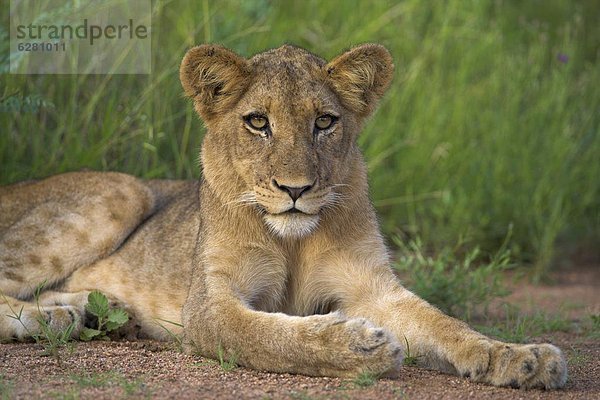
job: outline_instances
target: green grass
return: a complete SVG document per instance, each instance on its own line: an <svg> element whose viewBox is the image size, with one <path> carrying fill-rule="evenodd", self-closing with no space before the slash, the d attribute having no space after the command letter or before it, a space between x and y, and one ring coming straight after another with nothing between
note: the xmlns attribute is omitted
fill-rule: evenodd
<svg viewBox="0 0 600 400"><path fill-rule="evenodd" d="M508 291L504 284L504 272L511 267L510 252L505 249L506 244L501 247L497 254L490 258L483 257L478 247L468 250L461 257L459 248L463 245L458 245L453 248L447 247L434 256L428 254L419 240L411 241L407 244L395 236L395 242L400 250L394 266L408 287L418 295L435 305L446 313L469 321L474 314L485 312L490 302L495 298L507 295Z"/></svg>
<svg viewBox="0 0 600 400"><path fill-rule="evenodd" d="M119 372L115 371L109 371L107 372L103 372L79 374L70 375L71 381L76 385L79 390L83 390L87 388L101 388L118 387L122 390L124 395L127 397L137 394L143 394L147 391L143 380L138 378L133 380L129 379Z"/></svg>
<svg viewBox="0 0 600 400"><path fill-rule="evenodd" d="M599 3L591 0L558 0L523 2L518 0L458 0L424 3L418 0L365 2L361 1L196 1L154 1L152 74L148 76L106 75L5 75L0 76L0 184L85 168L123 171L146 177L199 177L197 150L205 129L184 97L178 80L178 65L187 47L204 42L219 42L246 56L289 41L329 58L360 42L379 42L390 48L396 63L395 83L359 139L369 166L372 194L386 234L399 233L410 239L418 237L436 252L464 238L478 245L482 253L495 254L512 225L511 253L520 260L534 265L538 277L557 256L557 245L595 244L600 237L600 132L600 70L597 50L600 46ZM8 58L8 7L1 7L0 60ZM566 63L557 58L558 54L569 56Z"/></svg>
<svg viewBox="0 0 600 400"><path fill-rule="evenodd" d="M221 369L225 372L230 372L234 370L238 367L237 362L237 358L233 352L227 358L226 352L223 346L219 345L217 349L217 360Z"/></svg>
<svg viewBox="0 0 600 400"><path fill-rule="evenodd" d="M235 353L228 353L220 343L217 348L216 360L210 359L206 359L201 361L195 362L192 365L196 367L201 367L207 365L219 365L221 369L225 372L230 372L234 370L238 367L237 360ZM200 354L197 355L201 356Z"/></svg>
<svg viewBox="0 0 600 400"><path fill-rule="evenodd" d="M403 362L403 365L408 366L416 366L418 362L418 360L420 356L415 354L411 351L410 345L406 336L404 336L404 340L406 345L406 349Z"/></svg>
<svg viewBox="0 0 600 400"><path fill-rule="evenodd" d="M11 394L14 386L11 380L10 380L4 377L6 376L0 374L0 399L3 400L7 400L11 398Z"/></svg>
<svg viewBox="0 0 600 400"><path fill-rule="evenodd" d="M104 372L85 372L69 375L70 380L74 386L68 387L61 391L56 391L48 393L49 397L57 399L73 399L88 398L91 396L85 391L88 389L102 389L119 388L122 393L116 398L150 398L152 393L141 378L129 379L121 373L117 371L108 371Z"/></svg>
<svg viewBox="0 0 600 400"><path fill-rule="evenodd" d="M377 383L381 376L381 374L376 373L366 370L358 374L353 379L342 382L338 389L343 391L350 390L361 389L365 389L373 386Z"/></svg>
<svg viewBox="0 0 600 400"><path fill-rule="evenodd" d="M166 333L169 337L171 342L173 345L175 350L179 352L183 352L184 350L183 339L183 335L174 333L173 331L163 324L163 322L183 329L183 324L159 318L155 318L156 322Z"/></svg>
<svg viewBox="0 0 600 400"><path fill-rule="evenodd" d="M292 399L299 400L313 400L317 398L317 397L312 396L304 391L299 392L295 391L291 391L290 390L289 395Z"/></svg>
<svg viewBox="0 0 600 400"><path fill-rule="evenodd" d="M81 398L81 394L76 390L74 389L70 389L72 390L61 392L53 391L48 393L48 396L53 399L60 400L78 400Z"/></svg>
<svg viewBox="0 0 600 400"><path fill-rule="evenodd" d="M590 315L586 329L587 331L587 337L594 339L600 340L600 315Z"/></svg>
<svg viewBox="0 0 600 400"><path fill-rule="evenodd" d="M122 388L126 395L131 395L142 389L144 385L141 379L130 380L120 373L115 371L107 371L109 372L93 373L89 374L73 375L70 376L71 380L81 389L88 388L103 388L116 386Z"/></svg>
<svg viewBox="0 0 600 400"><path fill-rule="evenodd" d="M372 386L376 384L379 379L379 375L368 371L364 371L357 376L352 381L353 385L358 388L367 388Z"/></svg>
<svg viewBox="0 0 600 400"><path fill-rule="evenodd" d="M392 392L395 396L396 399L401 400L406 400L409 398L407 394L405 393L403 388L395 387L393 389L392 387Z"/></svg>
<svg viewBox="0 0 600 400"><path fill-rule="evenodd" d="M530 314L523 313L517 306L506 304L504 311L504 320L494 321L490 321L485 325L477 325L476 328L483 333L497 338L507 342L520 343L527 343L533 338L546 333L559 332L568 332L576 330L576 325L565 317L560 311L552 314L540 311Z"/></svg>
<svg viewBox="0 0 600 400"><path fill-rule="evenodd" d="M44 350L42 354L45 356L50 356L56 359L57 363L62 367L63 356L62 349L67 349L69 353L73 351L72 333L76 326L77 322L73 321L63 329L57 329L51 326L47 320L41 307L39 301L40 295L46 285L45 281L35 288L33 295L33 299L37 308L37 315L35 319L39 326L39 332L31 332L23 319L23 306L17 310L12 307L4 295L0 290L0 295L9 307L10 313L6 316L19 322L23 327L27 333L38 345L42 346Z"/></svg>
<svg viewBox="0 0 600 400"><path fill-rule="evenodd" d="M582 353L581 349L576 349L578 348L571 347L571 349L567 351L567 361L569 366L581 365L587 362L589 359L586 355Z"/></svg>
<svg viewBox="0 0 600 400"><path fill-rule="evenodd" d="M116 376L114 372L105 372L103 373L80 374L78 375L74 374L69 377L79 388L97 388L106 387L110 385L114 384Z"/></svg>

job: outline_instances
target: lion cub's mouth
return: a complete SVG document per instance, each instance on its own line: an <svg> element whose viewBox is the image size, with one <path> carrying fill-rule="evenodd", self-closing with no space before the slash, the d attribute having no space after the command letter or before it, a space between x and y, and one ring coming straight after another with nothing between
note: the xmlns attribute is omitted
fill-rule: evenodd
<svg viewBox="0 0 600 400"><path fill-rule="evenodd" d="M317 228L320 219L319 215L313 215L302 212L294 207L284 212L277 214L265 214L263 217L266 224L272 232L279 236L289 238L298 238L306 236L313 232Z"/></svg>
<svg viewBox="0 0 600 400"><path fill-rule="evenodd" d="M306 236L315 231L319 224L320 220L320 212L322 205L319 199L308 199L302 198L293 200L289 197L283 202L275 201L271 195L262 194L259 189L244 195L241 202L254 205L258 207L269 231L278 236L288 238L298 238Z"/></svg>
<svg viewBox="0 0 600 400"><path fill-rule="evenodd" d="M292 207L292 208L282 213L283 214L305 214L305 213L295 207Z"/></svg>
<svg viewBox="0 0 600 400"><path fill-rule="evenodd" d="M292 206L292 207L286 210L279 212L274 213L270 213L270 215L277 216L294 215L294 214L310 216L316 215L302 210L296 207L297 206Z"/></svg>

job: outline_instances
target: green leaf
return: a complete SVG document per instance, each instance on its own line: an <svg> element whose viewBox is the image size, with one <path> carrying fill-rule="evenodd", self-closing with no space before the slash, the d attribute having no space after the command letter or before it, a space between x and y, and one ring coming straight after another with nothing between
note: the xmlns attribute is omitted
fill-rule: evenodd
<svg viewBox="0 0 600 400"><path fill-rule="evenodd" d="M92 291L88 296L88 302L85 307L87 311L99 318L103 318L108 314L109 308L108 300L105 295L98 291Z"/></svg>
<svg viewBox="0 0 600 400"><path fill-rule="evenodd" d="M106 327L106 331L112 331L119 328L125 324L129 320L129 316L127 312L122 309L113 309L108 312Z"/></svg>
<svg viewBox="0 0 600 400"><path fill-rule="evenodd" d="M104 334L103 333L103 332L99 330L88 328L83 328L83 329L80 333L80 340L86 341L90 341L91 340Z"/></svg>

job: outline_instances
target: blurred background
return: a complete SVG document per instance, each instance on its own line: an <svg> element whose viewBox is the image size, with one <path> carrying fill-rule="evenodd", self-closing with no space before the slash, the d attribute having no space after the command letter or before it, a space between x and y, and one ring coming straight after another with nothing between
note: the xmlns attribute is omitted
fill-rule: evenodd
<svg viewBox="0 0 600 400"><path fill-rule="evenodd" d="M149 178L197 178L200 174L197 160L204 127L182 94L178 76L179 63L186 50L195 44L211 42L222 44L246 56L290 42L329 59L355 44L374 41L385 45L394 56L396 67L394 83L359 140L368 162L372 197L390 243L412 253L467 255L466 267L480 259L496 261L498 265L519 264L537 280L557 265L569 266L582 257L598 259L600 242L600 2L593 0L465 0L424 2L417 0L393 1L319 1L233 0L205 1L153 1L151 75L8 75L8 3L1 6L0 48L0 185L84 168L122 171Z"/></svg>

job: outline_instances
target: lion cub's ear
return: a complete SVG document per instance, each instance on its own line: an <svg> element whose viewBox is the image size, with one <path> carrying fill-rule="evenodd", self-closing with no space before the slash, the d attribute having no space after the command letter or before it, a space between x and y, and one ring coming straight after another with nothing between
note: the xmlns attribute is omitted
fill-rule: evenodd
<svg viewBox="0 0 600 400"><path fill-rule="evenodd" d="M392 57L386 48L377 44L365 44L356 47L342 54L324 66L333 87L346 107L364 117L370 114L374 109L378 101L388 88L392 80L394 67Z"/></svg>
<svg viewBox="0 0 600 400"><path fill-rule="evenodd" d="M200 45L189 50L183 58L180 68L180 79L186 95L193 99L197 111L203 119L207 120L233 106L239 99L247 87L251 70L247 60L231 51L219 45Z"/></svg>

